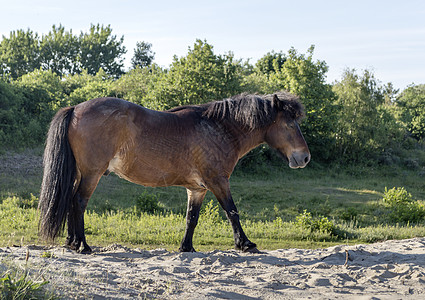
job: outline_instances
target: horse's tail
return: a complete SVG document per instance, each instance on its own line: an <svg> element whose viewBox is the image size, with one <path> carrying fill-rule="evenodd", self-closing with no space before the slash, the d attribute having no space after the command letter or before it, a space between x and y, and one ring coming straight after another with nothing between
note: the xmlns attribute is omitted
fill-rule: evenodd
<svg viewBox="0 0 425 300"><path fill-rule="evenodd" d="M46 144L43 161L44 171L38 207L40 212L39 233L42 238L54 240L64 229L67 217L73 213L70 211L76 207L73 203L74 199L76 180L76 162L68 140L68 128L73 115L74 107L68 107L60 110L54 117L51 123L47 136Z"/></svg>

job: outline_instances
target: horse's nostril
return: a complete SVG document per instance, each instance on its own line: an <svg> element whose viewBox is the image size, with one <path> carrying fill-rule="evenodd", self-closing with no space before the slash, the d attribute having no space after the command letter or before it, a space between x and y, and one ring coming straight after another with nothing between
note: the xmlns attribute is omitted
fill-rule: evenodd
<svg viewBox="0 0 425 300"><path fill-rule="evenodd" d="M293 152L290 157L288 157L289 162L289 166L292 168L304 168L309 162L311 157L309 153L303 152Z"/></svg>
<svg viewBox="0 0 425 300"><path fill-rule="evenodd" d="M305 155L304 162L306 166L309 162L311 157L310 154L306 154L308 155Z"/></svg>

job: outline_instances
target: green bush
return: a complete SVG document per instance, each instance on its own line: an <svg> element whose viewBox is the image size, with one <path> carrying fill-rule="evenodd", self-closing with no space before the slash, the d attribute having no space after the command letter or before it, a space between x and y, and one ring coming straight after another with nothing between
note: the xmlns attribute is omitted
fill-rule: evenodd
<svg viewBox="0 0 425 300"><path fill-rule="evenodd" d="M388 221L398 223L417 223L423 221L425 216L425 208L424 204L418 201L413 199L412 195L406 191L404 187L398 188L393 187L393 188L388 190L386 186L384 196L382 200L383 205L390 211L388 215Z"/></svg>
<svg viewBox="0 0 425 300"><path fill-rule="evenodd" d="M207 203L201 208L200 217L201 222L206 223L209 225L215 225L223 223L224 219L220 216L219 211L220 210L219 206L214 204L214 200L211 199L208 203Z"/></svg>
<svg viewBox="0 0 425 300"><path fill-rule="evenodd" d="M396 103L401 112L400 117L401 121L405 124L409 132L412 136L418 140L424 140L425 136L425 84L421 84L419 85L411 85L402 92L397 98Z"/></svg>
<svg viewBox="0 0 425 300"><path fill-rule="evenodd" d="M358 213L357 209L353 207L348 207L340 213L339 217L343 220L345 221L349 221L356 220Z"/></svg>
<svg viewBox="0 0 425 300"><path fill-rule="evenodd" d="M158 202L158 196L154 194L151 194L146 191L144 191L141 195L137 197L136 202L136 207L137 211L152 214L163 211L163 207L160 206Z"/></svg>
<svg viewBox="0 0 425 300"><path fill-rule="evenodd" d="M19 207L24 209L29 208L37 208L38 206L39 199L31 193L26 197L18 198L17 203Z"/></svg>
<svg viewBox="0 0 425 300"><path fill-rule="evenodd" d="M69 88L74 87L74 90L69 90L68 105L76 105L83 102L87 101L91 99L103 97L114 97L115 93L112 91L113 81L111 77L110 78L102 68L94 76L88 75L85 71L82 74L67 78L71 81Z"/></svg>
<svg viewBox="0 0 425 300"><path fill-rule="evenodd" d="M385 205L390 207L394 207L397 206L412 203L413 199L412 195L406 191L404 187L398 188L393 187L393 188L389 190L388 190L386 186L385 189L384 196L382 200Z"/></svg>
<svg viewBox="0 0 425 300"><path fill-rule="evenodd" d="M308 213L306 209L304 212L296 217L296 219L295 224L299 227L310 230L311 233L317 232L321 232L328 233L332 235L336 232L336 229L335 224L326 217L321 216L314 218L309 211Z"/></svg>

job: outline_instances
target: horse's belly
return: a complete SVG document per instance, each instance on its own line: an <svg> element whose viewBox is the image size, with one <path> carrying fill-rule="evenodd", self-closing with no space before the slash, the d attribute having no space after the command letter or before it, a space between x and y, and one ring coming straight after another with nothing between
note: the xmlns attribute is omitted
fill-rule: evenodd
<svg viewBox="0 0 425 300"><path fill-rule="evenodd" d="M136 164L128 165L119 157L115 157L109 162L108 171L113 172L120 177L129 181L140 185L153 187L166 186L176 186L174 185L186 186L191 185L194 181L196 182L201 181L191 178L195 176L186 175L180 168L179 172L169 172L162 170L151 163L147 164L142 164L139 162Z"/></svg>

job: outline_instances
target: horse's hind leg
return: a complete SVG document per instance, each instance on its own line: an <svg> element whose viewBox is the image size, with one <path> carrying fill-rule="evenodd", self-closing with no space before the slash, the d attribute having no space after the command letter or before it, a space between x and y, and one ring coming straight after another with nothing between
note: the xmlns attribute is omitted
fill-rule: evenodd
<svg viewBox="0 0 425 300"><path fill-rule="evenodd" d="M202 190L195 190L187 189L188 199L187 212L186 221L187 221L185 233L183 240L179 249L182 252L195 252L195 249L193 247L193 237L194 231L198 221L200 209L207 190L200 189Z"/></svg>
<svg viewBox="0 0 425 300"><path fill-rule="evenodd" d="M74 197L73 205L75 205L72 210L68 218L68 235L66 243L67 246L76 251L82 253L89 253L92 251L86 240L84 228L84 213L86 209L88 202L96 187L100 179L101 175L91 175L89 176L82 176L78 188Z"/></svg>

